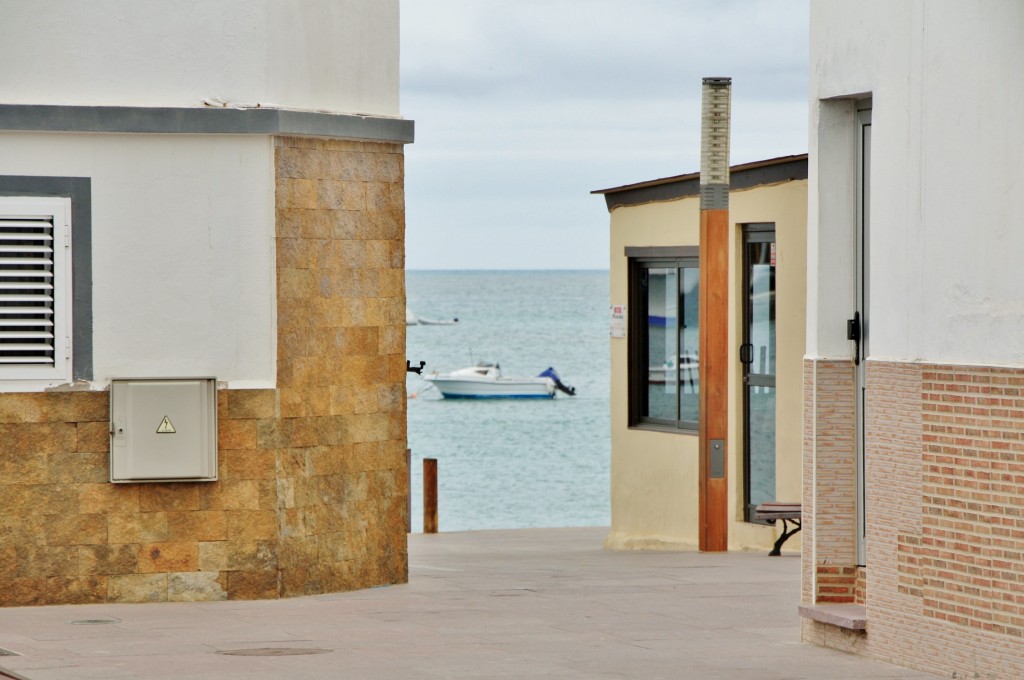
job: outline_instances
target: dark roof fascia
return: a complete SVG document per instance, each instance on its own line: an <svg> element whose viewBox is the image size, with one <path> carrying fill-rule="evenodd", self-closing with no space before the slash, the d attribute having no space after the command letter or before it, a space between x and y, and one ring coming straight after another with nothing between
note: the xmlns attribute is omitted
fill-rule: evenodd
<svg viewBox="0 0 1024 680"><path fill-rule="evenodd" d="M596 190L590 193L605 195L606 204L609 211L616 207L643 204L652 202L672 200L692 196L699 196L700 182L700 173L696 172L606 189ZM808 179L807 154L800 154L735 165L730 168L730 190L739 190L787 181Z"/></svg>

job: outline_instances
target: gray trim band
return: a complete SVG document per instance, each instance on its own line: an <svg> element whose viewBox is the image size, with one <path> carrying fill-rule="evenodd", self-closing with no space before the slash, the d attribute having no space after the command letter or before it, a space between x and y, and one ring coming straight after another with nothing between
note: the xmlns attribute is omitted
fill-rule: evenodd
<svg viewBox="0 0 1024 680"><path fill-rule="evenodd" d="M673 259L680 258L694 258L699 256L700 246L626 246L624 255L628 258L644 258L648 259L659 258Z"/></svg>
<svg viewBox="0 0 1024 680"><path fill-rule="evenodd" d="M626 191L605 194L606 206L609 211L619 206L639 205L654 202L664 201L699 195L699 178L695 177L676 182L643 187Z"/></svg>
<svg viewBox="0 0 1024 680"><path fill-rule="evenodd" d="M166 108L98 106L24 105L0 104L0 130L21 131L124 133L247 134L294 135L365 140L411 144L414 140L414 121L394 118L273 109L197 108Z"/></svg>
<svg viewBox="0 0 1024 680"><path fill-rule="evenodd" d="M723 210L728 209L730 187L726 184L708 184L700 186L700 210Z"/></svg>

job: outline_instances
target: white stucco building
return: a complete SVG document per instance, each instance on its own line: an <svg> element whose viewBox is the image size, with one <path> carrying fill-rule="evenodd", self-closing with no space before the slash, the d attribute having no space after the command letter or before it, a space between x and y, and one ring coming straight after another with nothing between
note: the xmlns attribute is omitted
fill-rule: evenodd
<svg viewBox="0 0 1024 680"><path fill-rule="evenodd" d="M807 354L804 369L804 638L953 677L1016 678L1024 675L1020 638L1024 633L1024 445L1024 328L1021 304L1024 197L1024 130L1017 119L1024 103L1024 5L1013 0L982 2L872 0L861 3L811 2L810 157Z"/></svg>
<svg viewBox="0 0 1024 680"><path fill-rule="evenodd" d="M404 515L406 504L404 365L404 144L413 141L413 122L401 118L398 93L399 0L200 0L0 1L0 340L0 418L3 512L0 548L14 567L0 574L0 605L111 601L275 597L404 581L406 572ZM107 457L113 436L107 392L114 378L196 378L216 378L218 472L209 483L109 484ZM177 435L166 418L154 432Z"/></svg>
<svg viewBox="0 0 1024 680"><path fill-rule="evenodd" d="M300 11L290 3L241 1L181 3L102 1L92 2L3 3L0 39L4 92L0 106L0 176L36 178L37 193L68 177L87 179L91 215L75 220L75 245L77 290L71 353L77 368L73 377L103 386L113 375L214 375L233 387L273 387L276 368L274 236L274 135L309 134L358 139L411 141L411 122L398 120L398 2L306 3ZM71 381L67 373L35 385L0 380L0 390L35 389ZM25 179L0 185L0 194L29 191Z"/></svg>

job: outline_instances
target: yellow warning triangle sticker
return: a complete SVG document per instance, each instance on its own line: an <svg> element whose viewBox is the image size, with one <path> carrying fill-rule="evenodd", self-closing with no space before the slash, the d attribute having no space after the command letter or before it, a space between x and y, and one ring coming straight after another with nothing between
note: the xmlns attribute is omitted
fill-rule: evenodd
<svg viewBox="0 0 1024 680"><path fill-rule="evenodd" d="M174 427L169 419L169 417L165 415L155 433L177 433Z"/></svg>

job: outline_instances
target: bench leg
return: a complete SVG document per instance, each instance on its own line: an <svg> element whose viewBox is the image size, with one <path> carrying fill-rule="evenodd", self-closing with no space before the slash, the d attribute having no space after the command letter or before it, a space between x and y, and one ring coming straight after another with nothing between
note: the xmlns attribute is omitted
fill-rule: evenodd
<svg viewBox="0 0 1024 680"><path fill-rule="evenodd" d="M801 530L801 520L793 519L794 527L791 531L788 527L788 521L785 519L781 519L783 526L783 531L776 541L769 555L772 556L781 556L781 548L788 538Z"/></svg>

